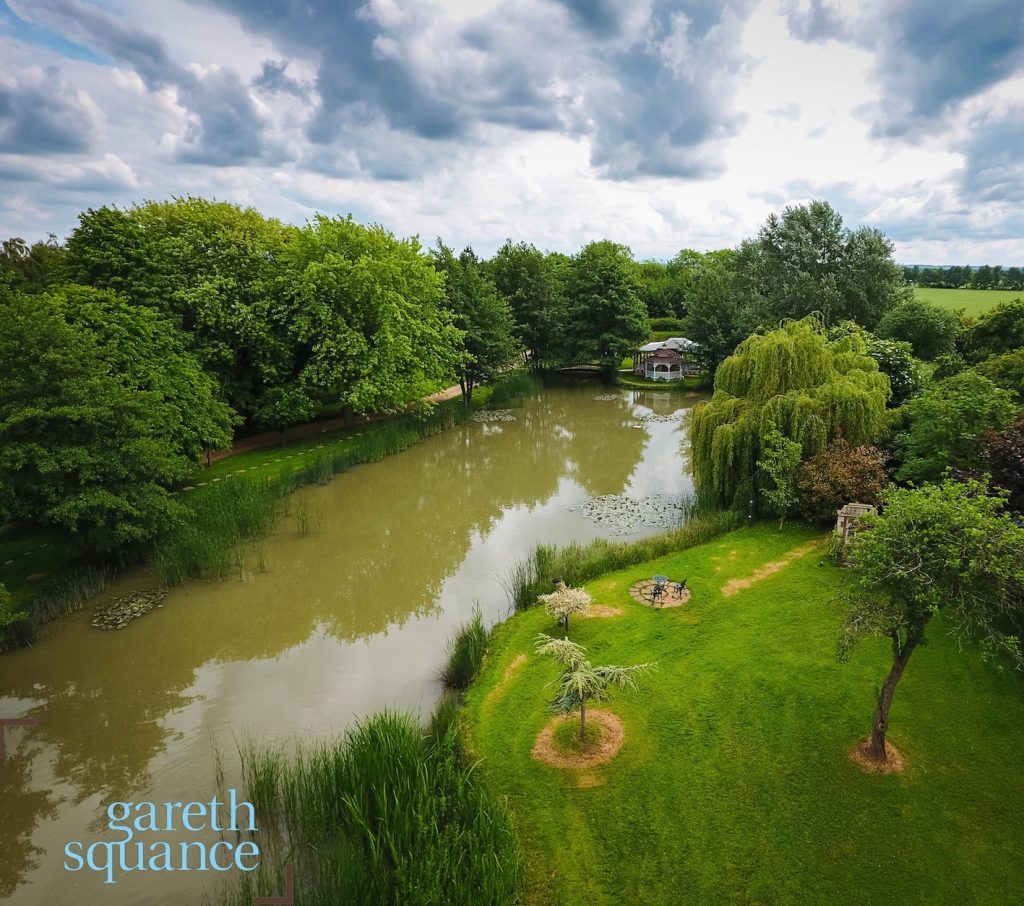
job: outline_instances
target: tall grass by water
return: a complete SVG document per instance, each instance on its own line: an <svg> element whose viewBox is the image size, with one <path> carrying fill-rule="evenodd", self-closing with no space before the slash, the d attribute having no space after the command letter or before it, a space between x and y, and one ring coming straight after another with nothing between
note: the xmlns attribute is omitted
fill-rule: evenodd
<svg viewBox="0 0 1024 906"><path fill-rule="evenodd" d="M555 580L559 579L571 586L580 585L603 574L702 544L735 528L746 520L742 515L730 510L713 510L699 506L695 499L688 502L688 518L681 526L664 533L633 541L612 541L600 538L585 544L573 542L564 546L538 545L533 552L513 565L504 582L507 593L516 610L523 610L535 603L538 595L551 591Z"/></svg>
<svg viewBox="0 0 1024 906"><path fill-rule="evenodd" d="M523 868L507 807L491 794L465 754L459 736L459 708L442 706L425 732L411 716L385 712L370 718L341 739L292 751L250 743L242 746L242 763L247 796L255 808L262 857L256 870L234 879L219 897L223 906L238 906L252 902L252 896L284 890L284 865L293 864L296 902L307 904L371 903L376 904L511 904L518 900Z"/></svg>
<svg viewBox="0 0 1024 906"><path fill-rule="evenodd" d="M513 371L500 377L492 386L490 394L487 398L487 405L496 408L505 408L521 405L526 399L537 395L542 392L544 386L542 378L538 375L523 371Z"/></svg>
<svg viewBox="0 0 1024 906"><path fill-rule="evenodd" d="M441 670L441 679L447 689L465 691L481 668L486 650L488 636L480 611L476 610L471 619L460 627L449 644L447 659Z"/></svg>
<svg viewBox="0 0 1024 906"><path fill-rule="evenodd" d="M302 485L325 484L334 476L358 464L376 462L389 455L406 449L425 437L434 435L464 421L468 417L463 406L443 403L425 414L404 416L396 420L376 425L344 448L318 450L308 455L301 466L294 471L263 476L235 475L191 492L184 499L186 514L178 523L170 527L156 550L156 565L162 580L169 585L179 584L192 577L216 578L226 575L237 565L238 546L241 542L257 540L285 512L288 495ZM303 521L300 516L297 520L301 533Z"/></svg>

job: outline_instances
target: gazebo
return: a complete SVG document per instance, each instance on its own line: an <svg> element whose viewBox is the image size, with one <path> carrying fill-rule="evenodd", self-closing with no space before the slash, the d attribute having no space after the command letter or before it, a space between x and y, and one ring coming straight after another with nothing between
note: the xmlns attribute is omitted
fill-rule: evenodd
<svg viewBox="0 0 1024 906"><path fill-rule="evenodd" d="M699 374L700 370L696 358L697 344L684 337L676 337L663 341L653 341L641 347L634 356L633 374L652 380L672 381L681 379L685 376Z"/></svg>
<svg viewBox="0 0 1024 906"><path fill-rule="evenodd" d="M650 353L646 358L643 365L645 378L656 381L673 381L682 379L683 375L681 355L672 349L662 347Z"/></svg>

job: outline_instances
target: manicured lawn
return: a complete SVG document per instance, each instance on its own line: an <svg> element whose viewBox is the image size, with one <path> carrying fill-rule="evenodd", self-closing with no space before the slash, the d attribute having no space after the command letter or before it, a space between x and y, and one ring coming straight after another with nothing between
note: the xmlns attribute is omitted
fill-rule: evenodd
<svg viewBox="0 0 1024 906"><path fill-rule="evenodd" d="M943 288L927 288L918 286L913 290L917 299L950 309L963 309L967 315L977 316L998 303L1024 297L1024 292L1017 290L941 289Z"/></svg>
<svg viewBox="0 0 1024 906"><path fill-rule="evenodd" d="M705 387L705 378L698 376L689 376L677 381L655 381L629 374L624 374L620 372L616 382L619 386L632 389L667 391L695 391Z"/></svg>
<svg viewBox="0 0 1024 906"><path fill-rule="evenodd" d="M494 790L509 796L528 863L526 902L567 904L716 902L805 903L932 903L1007 902L1024 889L1021 728L1024 724L1024 678L985 664L971 651L961 655L936 625L929 645L914 654L892 706L890 739L906 756L909 768L901 775L866 775L847 758L847 751L868 733L875 691L885 675L888 653L882 640L866 643L846 665L834 659L845 573L823 561L824 547L816 547L728 597L721 593L728 580L753 576L761 566L818 538L806 530L763 524L744 528L708 544L596 580L588 585L597 602L623 609L620 616L573 619L570 637L587 647L595 665L658 661L658 671L642 678L640 692L617 693L605 706L625 722L625 744L616 758L596 768L569 770L549 767L529 755L538 731L546 724L556 666L532 653L537 632L558 633L553 621L539 608L516 616L496 629L484 673L468 696L469 739ZM628 585L658 573L688 578L694 596L687 606L656 611L631 601Z"/></svg>

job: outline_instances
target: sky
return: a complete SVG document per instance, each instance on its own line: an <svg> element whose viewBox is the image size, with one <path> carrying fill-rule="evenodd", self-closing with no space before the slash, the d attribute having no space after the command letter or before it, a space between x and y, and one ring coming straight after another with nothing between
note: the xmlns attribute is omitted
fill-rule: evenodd
<svg viewBox="0 0 1024 906"><path fill-rule="evenodd" d="M682 248L732 248L755 233L770 213L818 197L832 202L850 227L875 226L891 237L901 263L1024 265L1024 2L981 0L941 6L930 0L630 0L0 0L0 236L66 237L84 208L193 194L231 201L296 224L319 212L382 224L396 233L491 254L507 238L570 254L591 240L607 238L629 245L638 258L666 259Z"/></svg>

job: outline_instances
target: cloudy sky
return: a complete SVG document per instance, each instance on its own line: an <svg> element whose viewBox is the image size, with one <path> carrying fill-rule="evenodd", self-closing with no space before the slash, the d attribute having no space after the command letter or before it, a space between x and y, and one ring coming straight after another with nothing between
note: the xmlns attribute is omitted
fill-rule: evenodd
<svg viewBox="0 0 1024 906"><path fill-rule="evenodd" d="M681 0L97 0L0 0L0 236L66 235L84 207L188 194L231 200L298 224L317 211L383 223L396 232L492 252L507 236L568 253L595 237L624 241L641 257L668 258L680 248L732 247L755 231L770 211L819 196L833 202L849 225L877 225L896 242L898 259L908 263L1024 263L1024 5L1018 0L977 0L942 7L933 0Z"/></svg>

